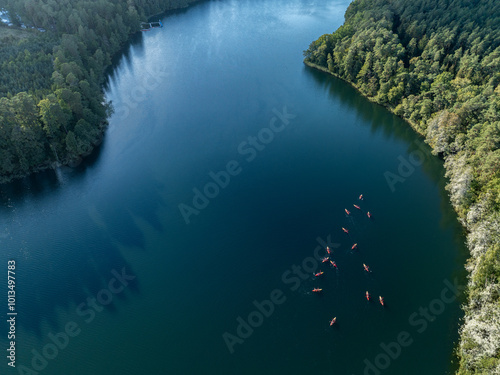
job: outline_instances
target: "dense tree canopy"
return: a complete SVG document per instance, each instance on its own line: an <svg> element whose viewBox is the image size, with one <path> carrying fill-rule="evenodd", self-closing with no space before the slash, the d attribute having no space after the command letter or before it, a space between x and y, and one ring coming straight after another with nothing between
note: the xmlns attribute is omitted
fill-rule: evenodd
<svg viewBox="0 0 500 375"><path fill-rule="evenodd" d="M125 2L113 0L7 0L5 7L8 11L11 19L18 27L18 34L10 32L13 28L0 23L0 181L6 181L13 177L20 176L48 166L67 163L88 153L100 142L110 110L109 104L105 102L102 89L105 69L110 65L111 59L127 41L130 34L139 31L141 21L147 20L149 15L158 14L166 10L185 6L195 0L129 0ZM23 31L19 18L27 28Z"/></svg>
<svg viewBox="0 0 500 375"><path fill-rule="evenodd" d="M332 34L325 34L311 44L305 52L305 63L323 70L352 83L360 92L406 119L418 132L424 136L435 152L445 159L451 201L469 231L468 242L472 257L467 267L470 272L469 297L459 350L461 374L484 374L500 373L500 268L499 264L500 232L500 35L500 2L493 0L439 0L354 0L346 11L344 25Z"/></svg>

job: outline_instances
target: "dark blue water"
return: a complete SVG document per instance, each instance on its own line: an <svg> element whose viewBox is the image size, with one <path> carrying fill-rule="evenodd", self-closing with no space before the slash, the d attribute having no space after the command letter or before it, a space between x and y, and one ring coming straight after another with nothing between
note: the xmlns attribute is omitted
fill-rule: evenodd
<svg viewBox="0 0 500 375"><path fill-rule="evenodd" d="M341 26L348 2L274 1L209 1L164 17L165 27L135 37L110 72L106 93L116 108L102 146L78 168L44 173L1 187L0 245L4 269L0 287L6 292L7 259L16 259L17 280L16 369L8 368L6 358L1 365L7 373L96 375L107 374L441 374L453 371L452 356L461 314L452 284L464 282L464 238L446 196L443 163L431 155L426 145L399 119L359 96L349 85L302 65L302 52L312 40ZM338 270L318 261L327 245L331 246ZM7 349L7 323L0 344ZM6 321L7 298L0 309ZM385 298L385 308L377 302L379 294ZM367 289L373 297L369 303L364 297ZM338 321L332 328L328 324L335 315ZM311 292L315 287L324 289L319 295ZM370 274L363 270L363 262L371 268ZM321 278L311 276L322 269Z"/></svg>

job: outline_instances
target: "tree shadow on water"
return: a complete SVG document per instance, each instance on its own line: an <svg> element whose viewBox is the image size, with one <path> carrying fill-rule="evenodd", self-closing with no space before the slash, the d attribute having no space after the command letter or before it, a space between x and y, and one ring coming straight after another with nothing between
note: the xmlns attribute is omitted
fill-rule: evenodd
<svg viewBox="0 0 500 375"><path fill-rule="evenodd" d="M372 133L379 133L383 135L385 139L393 139L403 141L407 146L407 155L416 155L417 151L421 151L422 170L444 191L445 184L443 162L439 157L432 155L430 146L425 143L423 138L413 130L409 124L399 117L391 113L384 107L365 98L353 87L349 83L323 72L305 65L304 68L310 78L328 94L335 102L339 102L343 105L353 110L360 119L362 124L369 124ZM398 156L400 155L395 155L395 167L399 163Z"/></svg>
<svg viewBox="0 0 500 375"><path fill-rule="evenodd" d="M60 318L62 314L80 323L87 317L77 313L76 308L81 305L83 310L88 308L88 298L96 298L103 291L110 290L109 282L118 274L135 275L134 270L120 251L121 247L138 251L145 250L144 234L135 221L140 219L156 230L161 232L163 228L157 213L160 206L165 204L160 194L164 187L154 178L154 174L146 167L130 177L131 171L124 166L118 170L107 171L108 176L101 176L99 170L107 135L101 144L75 168L63 167L53 170L47 170L0 186L0 260L6 267L8 259L16 260L16 309L23 313L16 325L44 340L47 328L53 332L62 331L67 322ZM133 56L144 53L144 36L137 32L113 59L113 63L106 72L103 89L107 88L123 64L130 65ZM133 301L133 294L140 294L140 281L137 277L130 281L123 292L113 294L113 300ZM109 312L119 314L116 304L112 302L102 307ZM159 16L178 16L190 9L180 9L165 13ZM7 290L7 278L0 278L0 290ZM4 319L4 329L9 329Z"/></svg>
<svg viewBox="0 0 500 375"><path fill-rule="evenodd" d="M442 214L442 227L452 228L453 232L456 233L455 239L457 248L459 248L460 257L464 256L466 248L464 244L465 236L462 228L457 219L457 215L451 205L447 191L445 187L448 182L445 176L445 171L443 159L433 154L430 146L425 143L424 138L414 131L406 121L390 112L384 107L365 98L361 93L348 83L331 75L308 66L304 66L305 76L309 78L331 98L333 102L338 102L347 108L352 109L361 120L362 125L369 124L371 132L381 134L388 140L393 139L404 142L406 146L406 155L394 155L394 162L388 170L397 174L397 167L401 161L401 157L423 171L437 187L441 198L440 210Z"/></svg>

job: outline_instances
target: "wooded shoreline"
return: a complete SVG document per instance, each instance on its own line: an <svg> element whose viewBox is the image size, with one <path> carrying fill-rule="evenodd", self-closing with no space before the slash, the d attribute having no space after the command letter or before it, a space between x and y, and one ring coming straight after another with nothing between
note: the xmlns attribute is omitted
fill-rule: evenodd
<svg viewBox="0 0 500 375"><path fill-rule="evenodd" d="M113 109L110 103L106 102L103 89L107 70L111 65L114 58L133 35L140 31L140 22L173 10L182 9L199 0L158 0L153 3L145 0L135 0L134 5L125 6L106 0L73 2L66 0L57 3L51 2L35 9L29 6L28 0L9 0L6 7L10 14L16 14L20 17L11 17L15 26L0 25L2 29L8 30L0 40L0 123L0 183L5 183L40 171L66 165L75 166L101 144ZM11 31L17 29L19 37ZM47 32L38 32L41 27Z"/></svg>
<svg viewBox="0 0 500 375"><path fill-rule="evenodd" d="M460 330L460 340L456 352L460 363L458 374L500 374L500 254L500 5L491 0L480 0L472 4L464 1L429 3L422 0L354 0L345 13L345 23L333 33L323 35L304 51L306 65L328 73L349 83L368 99L383 106L408 122L413 129L425 138L435 154L444 159L449 197L461 223L467 231L467 243L471 256L465 267L468 272L467 302L463 307L465 314Z"/></svg>

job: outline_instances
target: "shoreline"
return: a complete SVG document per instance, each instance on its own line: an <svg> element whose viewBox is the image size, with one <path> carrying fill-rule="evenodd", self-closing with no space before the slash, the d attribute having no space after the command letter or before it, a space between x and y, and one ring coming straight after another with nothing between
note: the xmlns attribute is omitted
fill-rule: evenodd
<svg viewBox="0 0 500 375"><path fill-rule="evenodd" d="M492 237L497 221L495 215L483 215L483 201L473 205L463 212L454 200L452 186L455 180L464 173L460 160L451 156L444 158L440 153L432 154L444 161L445 177L448 182L446 189L449 202L455 211L457 220L463 228L465 236L465 243L468 253L468 259L463 266L466 273L466 287L461 298L463 302L460 307L463 313L457 326L458 340L454 345L452 363L456 362L456 374L461 374L467 364L468 359L464 357L464 348L470 340L469 326L484 313L485 307L479 307L477 302L471 296L476 285L475 278L480 269L485 266L484 256L478 253L477 249L493 242ZM371 98L364 95L354 83L350 82L331 72L327 68L304 60L304 64L309 67L331 75L351 85L364 98L383 107L406 122L416 133L426 139L426 135L420 132L412 122L394 113L394 109L379 103ZM487 287L494 287L494 282ZM434 153L435 148L429 144Z"/></svg>
<svg viewBox="0 0 500 375"><path fill-rule="evenodd" d="M323 72L328 74L347 83L352 87L364 98L384 108L408 124L417 134L425 139L425 134L419 131L415 124L408 120L398 115L394 112L394 108L381 104L372 98L364 95L356 85L352 82L348 81L334 73L330 72L327 68L321 66L304 60L303 63L307 66L311 68L316 69ZM432 149L430 145L428 146Z"/></svg>
<svg viewBox="0 0 500 375"><path fill-rule="evenodd" d="M36 174L50 170L54 170L61 167L65 167L74 168L80 165L88 156L92 155L102 143L106 135L106 131L108 127L110 115L107 115L100 125L100 132L97 139L93 144L91 149L73 158L67 158L63 160L48 160L25 172L21 171L15 171L9 175L0 175L0 185L9 184L16 180L20 180L30 176ZM104 94L104 87L109 71L113 64L114 59L119 56L125 46L131 42L132 37L143 32L140 30L137 31L130 33L125 43L112 55L110 64L104 67L103 70L100 81L101 90ZM205 0L185 0L185 3L178 6L166 9L159 13L147 16L148 21L149 20L154 17L160 19L168 16L169 12L182 11L196 4L203 2ZM23 32L25 30L19 29Z"/></svg>

